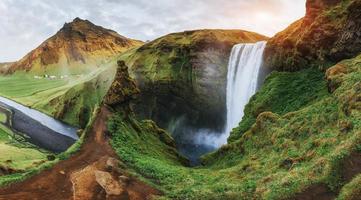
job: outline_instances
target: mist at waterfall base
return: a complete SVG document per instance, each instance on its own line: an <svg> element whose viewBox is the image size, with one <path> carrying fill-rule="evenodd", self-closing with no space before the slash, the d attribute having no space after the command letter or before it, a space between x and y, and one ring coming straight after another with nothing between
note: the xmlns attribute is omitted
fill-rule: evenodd
<svg viewBox="0 0 361 200"><path fill-rule="evenodd" d="M226 99L226 119L223 131L218 131L206 128L196 128L187 126L185 122L186 121L184 116L178 118L172 123L172 127L168 127L168 131L170 131L176 142L179 152L185 156L190 160L192 165L197 165L201 156L217 149L221 146L227 143L227 140L233 128L237 127L244 114L244 109L251 97L255 94L260 83L262 83L265 75L265 73L262 68L263 54L266 44L263 40L262 42L242 44L238 44L233 47L229 59L227 76Z"/></svg>

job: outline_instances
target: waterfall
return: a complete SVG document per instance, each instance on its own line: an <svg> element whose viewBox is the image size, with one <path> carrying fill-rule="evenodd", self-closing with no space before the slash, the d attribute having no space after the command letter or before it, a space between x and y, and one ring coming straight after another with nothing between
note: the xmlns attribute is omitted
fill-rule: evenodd
<svg viewBox="0 0 361 200"><path fill-rule="evenodd" d="M238 123L241 121L244 114L244 110L245 106L249 101L252 96L256 92L259 74L263 59L263 54L266 44L267 43L263 41L252 44L238 44L233 47L230 57L228 67L226 99L227 109L227 115L224 136L222 139L223 144L225 144L227 139L229 136L232 129L238 126Z"/></svg>
<svg viewBox="0 0 361 200"><path fill-rule="evenodd" d="M189 158L193 166L199 164L199 157L204 154L212 151L227 143L228 138L232 129L237 126L243 116L243 111L245 106L251 97L256 91L261 67L263 59L263 52L267 42L258 42L253 44L238 44L233 47L229 60L228 68L227 81L226 102L227 106L227 116L225 129L221 132L216 132L206 129L187 129L187 127L182 127L187 130L187 132L191 133L188 139L190 142L182 143L180 147L178 145L178 150ZM188 138L182 138L183 140Z"/></svg>

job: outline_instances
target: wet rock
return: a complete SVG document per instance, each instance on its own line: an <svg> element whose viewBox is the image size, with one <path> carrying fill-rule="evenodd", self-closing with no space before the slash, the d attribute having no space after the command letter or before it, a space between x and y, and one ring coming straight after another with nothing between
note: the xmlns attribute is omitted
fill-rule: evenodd
<svg viewBox="0 0 361 200"><path fill-rule="evenodd" d="M96 181L105 191L107 195L121 195L124 191L123 187L120 184L117 180L115 180L109 172L106 172L97 170L96 172L95 170L95 177Z"/></svg>

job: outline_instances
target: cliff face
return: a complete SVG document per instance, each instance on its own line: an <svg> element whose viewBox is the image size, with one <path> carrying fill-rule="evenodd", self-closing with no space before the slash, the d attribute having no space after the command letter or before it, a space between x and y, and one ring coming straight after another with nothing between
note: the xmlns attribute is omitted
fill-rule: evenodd
<svg viewBox="0 0 361 200"><path fill-rule="evenodd" d="M361 2L356 0L309 0L307 3L307 9L306 16L293 24L285 30L279 33L274 37L269 40L265 53L266 59L266 65L272 69L286 71L293 71L310 67L315 66L322 68L330 66L344 59L351 58L357 55L361 50Z"/></svg>
<svg viewBox="0 0 361 200"><path fill-rule="evenodd" d="M199 30L170 34L146 44L124 56L123 58L130 68L130 73L135 79L137 84L141 91L139 102L134 108L137 114L146 119L149 118L154 120L164 128L168 128L181 120L184 126L192 126L204 128L219 129L223 128L225 104L225 95L227 68L229 54L233 45L238 43L255 42L268 39L266 37L258 34L245 31L235 30Z"/></svg>
<svg viewBox="0 0 361 200"><path fill-rule="evenodd" d="M104 98L104 103L108 105L116 107L117 106L125 104L129 104L129 101L135 98L135 97L139 92L139 91L134 81L129 75L128 71L128 67L125 65L124 61L118 61L117 64L117 71L114 80L109 89L106 96Z"/></svg>
<svg viewBox="0 0 361 200"><path fill-rule="evenodd" d="M101 62L126 50L132 47L142 44L140 41L129 39L120 35L114 31L95 25L89 21L76 18L71 23L67 23L53 36L48 39L20 60L11 65L7 72L11 73L18 70L42 72L46 71L61 70L56 68L65 68L72 71L82 71L76 68L85 68L100 65Z"/></svg>

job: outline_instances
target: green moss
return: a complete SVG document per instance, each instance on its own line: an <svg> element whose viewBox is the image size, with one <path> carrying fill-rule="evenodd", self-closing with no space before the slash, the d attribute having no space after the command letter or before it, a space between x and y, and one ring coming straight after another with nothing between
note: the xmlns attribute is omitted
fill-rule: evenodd
<svg viewBox="0 0 361 200"><path fill-rule="evenodd" d="M331 95L327 91L327 85L321 72L313 69L304 70L296 73L273 73L247 107L247 113L244 119L252 119L247 126L237 128L234 132L244 129L246 133L238 133L231 143L222 147L217 151L203 157L203 165L195 168L188 168L177 161L175 154L169 154L169 149L152 130L144 128L145 124L136 122L130 122L121 117L117 117L111 120L109 129L113 136L112 144L118 154L133 172L165 193L164 199L280 199L292 198L296 193L301 192L314 185L324 184L336 194L348 181L342 181L345 160L349 159L352 154L360 149L361 137L360 105L357 100L359 95L360 66L359 57L341 62L348 68L347 73L340 75L340 85ZM345 193L355 187L351 185L344 188ZM134 129L134 123L141 129Z"/></svg>
<svg viewBox="0 0 361 200"><path fill-rule="evenodd" d="M298 110L328 95L326 84L323 72L316 69L307 69L295 73L287 72L274 72L269 75L260 89L251 99L245 108L244 112L245 112L244 116L238 127L232 131L231 135L228 141L232 142L236 140L252 126L256 121L257 116L261 113L268 111L283 115L290 112Z"/></svg>

